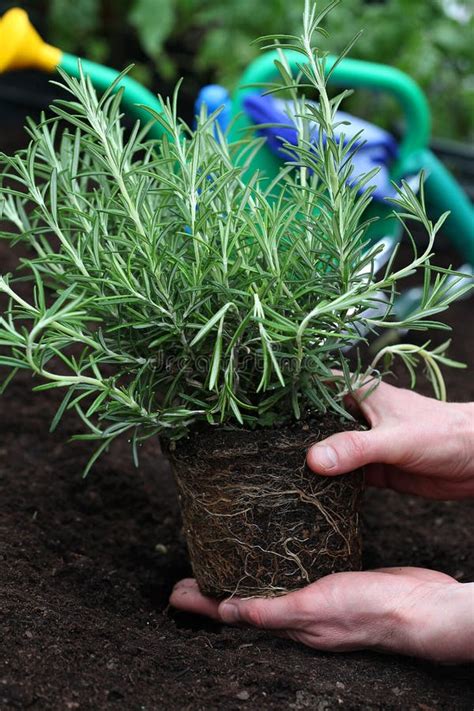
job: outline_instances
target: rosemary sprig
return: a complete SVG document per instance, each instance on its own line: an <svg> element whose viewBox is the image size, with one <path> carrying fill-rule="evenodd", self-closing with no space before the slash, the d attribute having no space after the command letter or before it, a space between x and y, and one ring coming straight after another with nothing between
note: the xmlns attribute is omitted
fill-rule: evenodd
<svg viewBox="0 0 474 711"><path fill-rule="evenodd" d="M127 433L136 458L140 441L156 434L179 438L198 420L254 426L278 424L308 412L332 410L347 416L342 397L363 382L380 377L379 363L400 355L413 377L416 361L424 361L438 396L446 395L439 364L453 365L440 350L403 345L386 346L370 365L350 367L344 346L360 338L359 333L397 327L407 329L445 328L435 318L464 287L453 289L449 271L438 271L430 265L434 242L444 219L433 225L426 216L423 191L418 195L404 182L395 201L397 219L422 223L428 237L425 249L402 268L394 269L391 261L382 276L372 274L377 249L368 245L363 213L371 199L370 190L360 194L360 183L349 183L351 146L334 139L335 114L344 95L329 98L324 55L313 45L320 21L313 4L306 3L301 36L271 39L282 49L289 45L303 56L300 77L291 76L282 51L280 57L281 82L272 90L288 90L297 103L298 144L291 160L269 188L256 176L244 183L245 168L262 141L245 135L235 144L215 135L213 117L200 116L193 131L178 118L178 90L157 119L165 123L167 134L160 143L147 140L147 128L137 124L129 136L121 125L120 96L111 89L99 100L86 76L76 80L62 73L62 85L71 97L52 106L54 117L29 124L30 145L12 156L1 155L0 210L8 225L1 235L10 241L26 243L31 250L16 274L0 277L0 289L8 298L8 306L0 320L0 345L7 349L0 362L9 368L30 370L46 382L35 389L65 388L66 394L51 427L56 427L66 409L75 408L89 432L78 437L101 441L89 466L115 437ZM393 318L393 300L406 278L418 270L424 274L424 292L419 308L402 321ZM302 83L318 91L318 108L297 96L296 87ZM316 148L310 144L310 126L316 121L322 128ZM32 284L30 299L20 295L18 285L27 278ZM379 303L383 294L387 305L376 319L367 310ZM280 199L268 201L268 191L280 186Z"/></svg>

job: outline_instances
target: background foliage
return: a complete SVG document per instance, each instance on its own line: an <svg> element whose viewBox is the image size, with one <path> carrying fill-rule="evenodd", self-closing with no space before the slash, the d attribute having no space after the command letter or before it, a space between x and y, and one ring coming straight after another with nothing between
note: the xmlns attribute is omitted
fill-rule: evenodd
<svg viewBox="0 0 474 711"><path fill-rule="evenodd" d="M66 50L80 52L92 59L111 63L121 69L131 60L138 62L135 72L138 79L156 87L165 80L175 80L179 74L194 79L196 87L212 79L231 86L258 50L249 44L255 37L280 31L283 26L289 34L298 30L303 3L272 0L256 3L252 0L78 0L44 0L23 5L44 5L50 39ZM411 74L427 92L433 110L434 134L440 137L471 139L474 135L472 117L474 110L473 46L473 6L466 0L389 0L374 2L363 0L344 0L328 17L326 26L331 36L331 51L340 52L361 27L366 30L351 53L354 57L391 64ZM377 99L369 101L359 92L358 102L349 107L356 112L390 126L393 108Z"/></svg>

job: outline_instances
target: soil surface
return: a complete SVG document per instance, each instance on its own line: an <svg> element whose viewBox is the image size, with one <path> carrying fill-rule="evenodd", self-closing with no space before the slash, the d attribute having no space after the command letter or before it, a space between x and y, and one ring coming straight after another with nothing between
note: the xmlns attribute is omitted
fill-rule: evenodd
<svg viewBox="0 0 474 711"><path fill-rule="evenodd" d="M166 603L174 582L190 574L174 486L167 465L156 442L149 442L143 449L139 471L132 466L127 443L117 443L85 481L80 476L90 450L82 443L66 444L67 437L77 431L79 424L72 415L53 436L48 430L59 396L52 392L31 394L31 378L22 374L11 383L0 404L0 709L149 711L156 710L269 710L398 709L419 711L473 709L474 691L467 666L442 667L409 659L369 653L328 654L317 652L259 631L228 628L170 610ZM463 582L474 579L472 524L474 509L473 502L431 502L381 491L368 491L364 508L364 566L414 565L445 571ZM469 364L469 370L447 372L448 393L452 400L474 400L474 341L473 322L474 300L454 304L446 318L453 327L452 356ZM0 272L11 270L18 257L0 243ZM442 264L458 260L450 253L439 255ZM429 387L421 381L418 389L429 394ZM5 149L5 130L0 141Z"/></svg>

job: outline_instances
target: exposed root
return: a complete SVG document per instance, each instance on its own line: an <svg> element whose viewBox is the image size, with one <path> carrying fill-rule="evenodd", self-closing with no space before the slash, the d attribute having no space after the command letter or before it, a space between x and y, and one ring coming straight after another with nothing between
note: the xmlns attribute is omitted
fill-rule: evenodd
<svg viewBox="0 0 474 711"><path fill-rule="evenodd" d="M358 518L359 501L362 489L362 472L357 472L336 478L322 477L309 471L304 464L306 451L319 437L321 427L309 422L279 429L248 431L244 430L206 429L179 443L170 455L180 496L185 532L194 573L202 592L215 597L234 595L245 597L280 595L299 588L329 573L360 568L361 551ZM345 427L334 418L326 416L324 436Z"/></svg>

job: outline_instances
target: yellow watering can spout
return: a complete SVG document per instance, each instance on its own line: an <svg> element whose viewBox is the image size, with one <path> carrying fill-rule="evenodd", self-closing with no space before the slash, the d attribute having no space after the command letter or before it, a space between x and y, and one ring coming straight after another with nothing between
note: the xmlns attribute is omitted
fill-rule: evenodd
<svg viewBox="0 0 474 711"><path fill-rule="evenodd" d="M44 42L30 22L27 13L19 8L13 8L5 13L0 20L0 74L11 70L30 69L37 69L47 72L54 72L61 59L62 51Z"/></svg>

